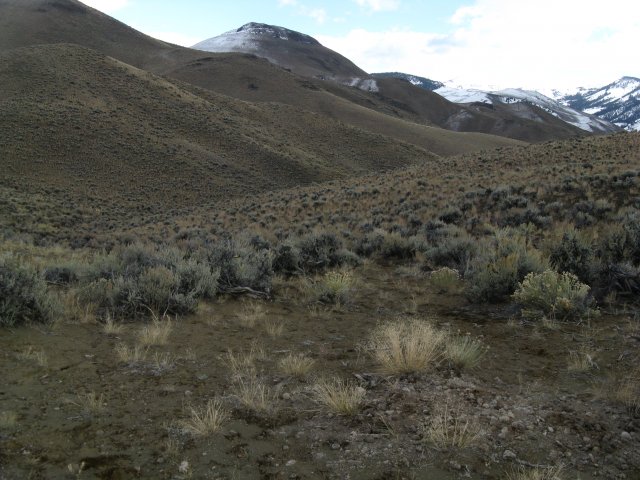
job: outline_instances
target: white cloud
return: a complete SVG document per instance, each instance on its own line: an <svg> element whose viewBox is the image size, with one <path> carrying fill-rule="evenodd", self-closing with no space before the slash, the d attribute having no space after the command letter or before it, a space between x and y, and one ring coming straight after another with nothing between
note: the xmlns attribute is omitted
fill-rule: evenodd
<svg viewBox="0 0 640 480"><path fill-rule="evenodd" d="M327 13L324 9L320 8L314 8L316 9L312 9L306 10L305 15L310 17L314 19L317 23L322 24L326 21L327 17Z"/></svg>
<svg viewBox="0 0 640 480"><path fill-rule="evenodd" d="M101 11L105 13L111 13L121 9L127 6L130 2L130 0L82 0L83 3L91 7Z"/></svg>
<svg viewBox="0 0 640 480"><path fill-rule="evenodd" d="M278 5L281 7L294 6L298 4L297 0L278 0Z"/></svg>
<svg viewBox="0 0 640 480"><path fill-rule="evenodd" d="M353 30L343 37L316 36L322 43L346 56L368 72L397 70L446 81L452 78L462 84L491 85L498 87L557 88L603 85L623 75L640 75L633 52L640 36L640 4L635 0L610 0L606 5L596 1L573 0L539 0L535 2L516 2L512 0L477 0L459 9L450 19L451 31L446 35L406 30L393 30L382 32Z"/></svg>
<svg viewBox="0 0 640 480"><path fill-rule="evenodd" d="M400 5L400 0L353 0L360 6L366 8L374 12L385 11L389 11L398 9Z"/></svg>

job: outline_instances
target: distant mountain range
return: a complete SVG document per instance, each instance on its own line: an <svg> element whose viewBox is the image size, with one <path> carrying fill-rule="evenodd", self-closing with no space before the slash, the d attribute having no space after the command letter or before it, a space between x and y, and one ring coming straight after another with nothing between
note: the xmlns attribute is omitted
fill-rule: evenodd
<svg viewBox="0 0 640 480"><path fill-rule="evenodd" d="M543 101L539 98L524 100L522 96L485 98L482 104L474 104L444 95L436 89L443 88L443 83L399 72L372 74L367 73L345 57L323 46L313 37L281 27L252 22L233 30L197 43L193 48L211 52L239 52L259 56L296 74L310 78L325 81L325 88L330 88L330 82L368 92L378 101L386 103L393 113L416 122L461 132L483 132L528 141L542 141L583 135L587 133L608 133L618 130L615 126L599 119L575 111L550 99Z"/></svg>
<svg viewBox="0 0 640 480"><path fill-rule="evenodd" d="M556 99L563 104L584 112L595 115L630 131L640 131L640 78L626 76L604 87L587 89L581 88L574 93L564 94L558 94Z"/></svg>
<svg viewBox="0 0 640 480"><path fill-rule="evenodd" d="M611 131L611 124L630 131L640 131L640 79L626 76L604 87L587 89L580 88L573 92L551 91L548 96L536 91L520 89L488 90L470 88L454 87L438 81L401 72L372 73L375 78L384 78L391 77L405 80L416 86L435 92L453 102L461 104L483 103L487 104L524 102L538 106L553 115L584 130L594 132L604 132Z"/></svg>

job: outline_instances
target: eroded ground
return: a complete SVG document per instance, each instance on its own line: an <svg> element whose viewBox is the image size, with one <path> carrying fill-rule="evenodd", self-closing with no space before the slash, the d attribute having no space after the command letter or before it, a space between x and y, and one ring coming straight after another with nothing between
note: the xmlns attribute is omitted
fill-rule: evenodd
<svg viewBox="0 0 640 480"><path fill-rule="evenodd" d="M386 267L368 263L354 271L356 282L348 302L337 306L313 302L302 279L278 280L273 301L227 298L201 306L198 315L175 319L167 343L148 347L144 360L123 362L115 350L137 345L141 323L126 324L121 332L106 333L102 324L89 321L0 331L0 479L55 478L106 479L147 478L275 479L504 478L516 468L564 466L565 478L640 478L640 413L632 407L635 392L628 389L629 372L637 368L640 343L640 322L622 308L576 324L552 323L543 325L523 322L516 311L506 306L482 311L468 305L459 292L438 293L418 269ZM459 370L444 361L430 372L405 376L383 374L364 346L374 326L401 317L429 320L447 331L480 339L487 351L475 368ZM353 417L332 413L316 401L313 387L319 378L345 378L365 390L362 407ZM200 437L184 428L191 410L213 399L219 399L231 415L218 432ZM243 362L266 389L266 408L250 408L242 404L233 359ZM309 373L299 378L282 373L278 362L291 353L302 353L315 361ZM447 435L463 437L459 446L436 444L431 429L445 418Z"/></svg>

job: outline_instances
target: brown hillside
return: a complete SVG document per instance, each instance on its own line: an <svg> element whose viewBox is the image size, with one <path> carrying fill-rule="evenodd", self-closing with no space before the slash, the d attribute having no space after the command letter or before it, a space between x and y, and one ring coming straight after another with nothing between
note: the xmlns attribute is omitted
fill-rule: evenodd
<svg viewBox="0 0 640 480"><path fill-rule="evenodd" d="M118 196L147 205L179 206L230 195L247 194L401 166L432 157L430 153L417 147L330 120L326 117L284 105L273 104L255 105L169 81L82 47L60 44L17 49L0 55L0 83L3 87L1 127L0 148L4 181L40 185L53 185L102 196Z"/></svg>
<svg viewBox="0 0 640 480"><path fill-rule="evenodd" d="M321 113L330 112L332 117L345 122L356 121L359 116L349 112L354 107L335 104L336 96L365 108L418 123L435 125L454 130L491 133L529 141L540 141L576 135L581 132L567 131L566 125L558 127L558 120L549 117L550 125L539 125L506 112L488 115L484 112L463 107L409 88L409 84L392 87L385 85L380 96L327 81L302 79L281 69L277 69L264 60L252 55L208 53L172 45L149 37L75 0L0 0L0 51L42 43L76 43L93 49L127 63L157 74L171 76L204 88L247 100L269 102L276 101ZM384 119L376 115L374 122L369 119L355 124L360 127L375 124L373 132L393 135L397 130L395 122L387 129ZM468 137L463 141L464 150L439 149L438 153L457 153L473 148ZM309 89L316 90L315 98L309 99ZM483 138L478 148L485 146L490 140ZM333 75L330 67L325 73L329 78ZM334 95L326 96L326 90Z"/></svg>

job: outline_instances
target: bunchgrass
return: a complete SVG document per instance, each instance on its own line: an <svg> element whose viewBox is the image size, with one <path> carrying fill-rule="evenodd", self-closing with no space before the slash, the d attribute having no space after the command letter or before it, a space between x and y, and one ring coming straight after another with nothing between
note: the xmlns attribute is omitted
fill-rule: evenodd
<svg viewBox="0 0 640 480"><path fill-rule="evenodd" d="M314 400L331 412L339 415L352 416L359 412L362 406L366 392L362 387L358 386L351 382L339 379L320 379L314 384L312 389Z"/></svg>
<svg viewBox="0 0 640 480"><path fill-rule="evenodd" d="M209 400L204 407L190 407L189 412L189 418L182 421L180 426L187 432L195 436L206 436L219 431L223 424L230 418L230 414L225 408L221 400L216 399L214 400Z"/></svg>
<svg viewBox="0 0 640 480"><path fill-rule="evenodd" d="M437 366L443 357L446 334L438 329L428 322L423 320L410 320L400 319L393 322L379 325L372 333L366 347L372 356L377 362L384 373L393 374L403 374L427 371Z"/></svg>

